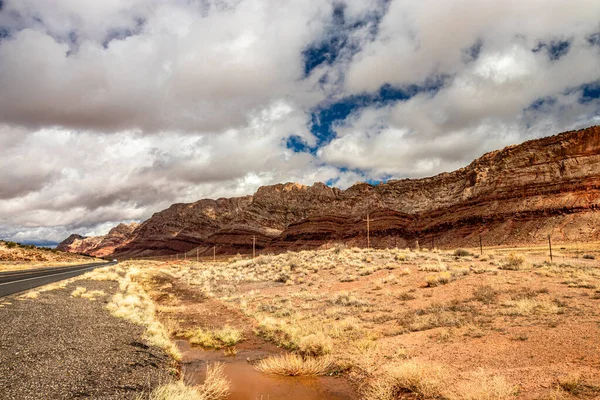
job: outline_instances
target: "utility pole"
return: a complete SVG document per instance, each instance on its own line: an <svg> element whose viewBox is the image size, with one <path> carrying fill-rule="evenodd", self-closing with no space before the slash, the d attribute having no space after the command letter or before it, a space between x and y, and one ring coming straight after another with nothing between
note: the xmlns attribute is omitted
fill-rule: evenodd
<svg viewBox="0 0 600 400"><path fill-rule="evenodd" d="M367 249L371 248L370 247L370 217L369 210L370 204L368 204L367 207L367 217L365 221L367 222Z"/></svg>
<svg viewBox="0 0 600 400"><path fill-rule="evenodd" d="M255 257L255 249L256 241L256 237L257 236L253 235L253 254L252 258L254 259Z"/></svg>
<svg viewBox="0 0 600 400"><path fill-rule="evenodd" d="M553 259L552 253L551 240L551 235L548 235L548 241L549 245L550 257L551 263Z"/></svg>

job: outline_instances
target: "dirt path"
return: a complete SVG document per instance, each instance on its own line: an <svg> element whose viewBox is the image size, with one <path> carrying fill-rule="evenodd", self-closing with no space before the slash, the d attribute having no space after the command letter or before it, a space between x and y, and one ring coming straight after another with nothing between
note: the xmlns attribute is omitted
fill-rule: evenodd
<svg viewBox="0 0 600 400"><path fill-rule="evenodd" d="M148 392L154 387L169 380L170 359L160 350L148 347L141 342L143 328L112 316L103 307L118 287L117 282L78 281L62 289L40 293L37 299L20 299L15 295L0 299L0 391L2 399L71 399L75 398L98 399L135 399L141 392ZM76 286L82 286L90 290L102 290L107 294L94 300L70 297Z"/></svg>

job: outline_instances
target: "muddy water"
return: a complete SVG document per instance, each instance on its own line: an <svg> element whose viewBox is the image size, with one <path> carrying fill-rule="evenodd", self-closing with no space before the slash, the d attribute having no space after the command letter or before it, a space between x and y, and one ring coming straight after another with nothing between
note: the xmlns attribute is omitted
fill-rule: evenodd
<svg viewBox="0 0 600 400"><path fill-rule="evenodd" d="M183 367L187 382L191 384L200 384L204 381L206 373L206 364L218 361L224 363L224 371L231 383L231 393L227 400L346 400L356 399L358 397L348 383L343 378L329 377L292 377L264 374L256 371L248 360L255 360L273 354L272 349L266 349L241 350L234 356L225 357L222 351L206 351L192 347L185 341L179 341L178 345L183 354Z"/></svg>

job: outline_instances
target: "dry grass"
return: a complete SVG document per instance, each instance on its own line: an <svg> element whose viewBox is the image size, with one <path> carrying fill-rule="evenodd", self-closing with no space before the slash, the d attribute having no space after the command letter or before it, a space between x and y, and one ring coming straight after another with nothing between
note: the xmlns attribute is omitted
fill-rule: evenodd
<svg viewBox="0 0 600 400"><path fill-rule="evenodd" d="M144 336L144 338L148 345L155 346L163 349L176 360L181 359L181 354L176 345L170 340L171 332L160 322L156 316L156 308L155 304L139 283L134 280L139 278L140 272L137 268L131 267L125 276L119 281L120 291L115 294L110 302L106 307L114 316L125 319L136 324L144 326L146 330Z"/></svg>
<svg viewBox="0 0 600 400"><path fill-rule="evenodd" d="M540 300L529 298L524 298L516 300L509 300L501 304L507 308L500 312L505 315L518 316L524 316L536 314L557 314L561 312L559 305L548 300Z"/></svg>
<svg viewBox="0 0 600 400"><path fill-rule="evenodd" d="M382 375L378 377L366 391L364 398L366 400L392 400L396 399L403 393L412 393L424 398L445 399L449 398L447 393L448 373L442 368L436 365L419 363L414 361L407 361L402 363L386 366Z"/></svg>
<svg viewBox="0 0 600 400"><path fill-rule="evenodd" d="M93 301L97 299L95 298L107 296L105 292L101 290L93 290L89 291L84 287L78 286L71 294L72 297L78 297L85 298L92 301Z"/></svg>
<svg viewBox="0 0 600 400"><path fill-rule="evenodd" d="M568 260L558 263L543 262L548 256L538 249L532 254L514 250L486 250L485 257L455 255L453 251L368 250L339 248L334 250L291 252L248 260L237 259L227 263L163 263L160 268L197 291L243 313L249 319L247 329L254 328L256 334L293 353L296 362L326 357L335 361L335 371L344 371L363 391L367 399L394 399L405 395L409 398L445 398L453 400L502 400L514 398L514 384L522 384L529 378L511 374L511 382L499 375L479 375L464 363L467 355L481 350L488 338L496 345L513 345L515 336L536 337L543 325L561 328L563 318L578 322L584 314L589 320L594 293L589 288L600 284L600 270L593 260ZM483 368L494 368L511 355L490 354L491 363L481 362ZM425 289L423 283L428 275L433 275L437 286L450 282L452 287ZM442 347L447 341L455 348L456 358L449 359ZM534 340L517 343L536 351ZM530 324L524 320L507 316L535 316ZM535 367L540 361L534 357L526 362ZM444 364L439 366L429 364L433 358ZM544 380L555 379L544 374ZM571 396L565 389L559 391ZM284 274L285 286L280 278Z"/></svg>
<svg viewBox="0 0 600 400"><path fill-rule="evenodd" d="M212 365L207 365L207 373L205 382L201 386L195 387L186 385L182 380L157 387L147 398L149 400L221 400L227 398L229 391L230 383L225 377L222 364L214 364ZM144 396L139 396L138 400L144 399Z"/></svg>
<svg viewBox="0 0 600 400"><path fill-rule="evenodd" d="M326 375L332 368L333 365L331 357L304 357L294 354L285 354L266 358L261 360L255 365L255 369L263 373L292 376L311 376Z"/></svg>
<svg viewBox="0 0 600 400"><path fill-rule="evenodd" d="M459 386L459 390L458 394L453 395L452 398L458 400L506 400L514 398L518 391L518 387L508 382L505 377L498 375L490 375L479 369L474 375L472 380Z"/></svg>
<svg viewBox="0 0 600 400"><path fill-rule="evenodd" d="M517 271L526 269L528 265L527 265L525 256L518 254L510 252L505 260L501 263L499 267L500 269Z"/></svg>
<svg viewBox="0 0 600 400"><path fill-rule="evenodd" d="M226 325L224 328L209 330L199 328L186 332L184 336L188 338L191 344L198 345L205 348L210 348L219 349L225 347L232 347L244 339L242 332L239 330Z"/></svg>

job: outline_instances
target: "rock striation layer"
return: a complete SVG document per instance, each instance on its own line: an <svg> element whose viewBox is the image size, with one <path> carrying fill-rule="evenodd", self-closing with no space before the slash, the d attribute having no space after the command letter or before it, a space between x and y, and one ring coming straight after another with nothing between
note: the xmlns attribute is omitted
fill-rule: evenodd
<svg viewBox="0 0 600 400"><path fill-rule="evenodd" d="M480 235L484 245L507 245L540 243L547 240L548 235L561 242L598 240L600 216L600 126L588 128L530 141L485 154L467 166L451 173L443 173L430 178L393 180L375 186L365 183L358 183L345 190L329 187L322 183L306 186L295 183L280 184L261 187L254 195L229 199L203 200L189 204L176 204L154 215L130 233L121 236L122 244L104 238L92 247L97 255L100 251L122 257L165 255L185 252L211 254L214 246L218 254L250 253L255 239L257 249L269 252L315 248L339 242L359 246L366 246L366 218L369 217L371 245L375 247L406 246L449 247L478 245ZM83 248L79 238L66 239L71 252Z"/></svg>

